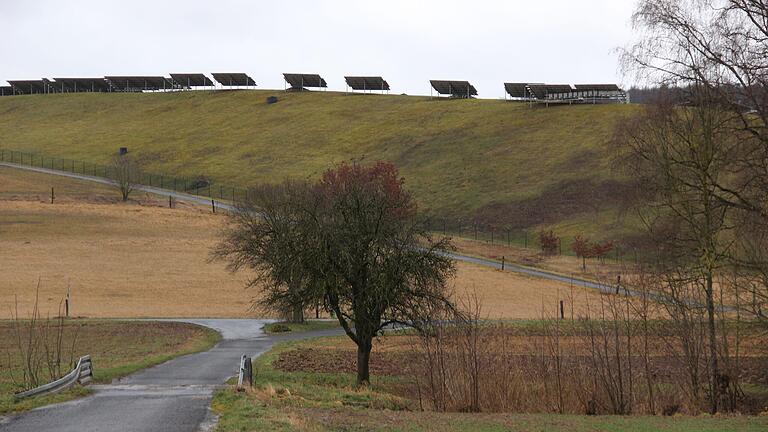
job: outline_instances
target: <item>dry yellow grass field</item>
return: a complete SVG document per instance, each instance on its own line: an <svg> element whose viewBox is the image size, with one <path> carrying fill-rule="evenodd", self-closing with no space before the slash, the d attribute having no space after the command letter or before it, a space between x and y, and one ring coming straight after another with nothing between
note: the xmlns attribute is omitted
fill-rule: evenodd
<svg viewBox="0 0 768 432"><path fill-rule="evenodd" d="M39 278L42 314L57 315L59 303L70 286L72 291L72 315L87 317L243 317L255 315L248 309L255 292L244 290L245 273L230 274L222 263L209 261L209 252L226 220L224 216L211 214L208 208L183 205L168 210L165 200L145 194L135 194L133 203L118 203L116 192L107 187L41 174L0 167L0 318L9 318L16 303L22 316L29 314ZM490 318L538 318L544 306L549 314L554 314L559 300L569 298L571 291L567 285L494 270L459 262L454 288L458 298L474 292L483 301L484 309ZM577 307L588 298L595 300L599 294L591 290L575 289L574 294ZM48 202L52 184L56 190L55 204Z"/></svg>

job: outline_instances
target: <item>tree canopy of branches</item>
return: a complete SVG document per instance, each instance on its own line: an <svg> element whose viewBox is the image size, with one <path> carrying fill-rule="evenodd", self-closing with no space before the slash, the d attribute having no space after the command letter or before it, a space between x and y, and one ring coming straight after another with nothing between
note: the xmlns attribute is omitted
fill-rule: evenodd
<svg viewBox="0 0 768 432"><path fill-rule="evenodd" d="M128 201L130 195L134 189L139 177L138 167L131 157L123 154L113 156L110 165L111 176L115 186L119 191L123 202Z"/></svg>
<svg viewBox="0 0 768 432"><path fill-rule="evenodd" d="M357 344L357 383L366 384L370 382L369 363L373 340L386 326L398 323L417 327L437 311L454 310L447 284L455 272L454 263L443 253L453 247L447 238L433 239L418 218L416 205L393 164L381 162L368 166L344 164L325 172L318 182L312 184L291 182L257 189L232 217L230 228L214 252L214 256L228 260L231 269L250 268L257 274L250 284L262 290L261 305L278 311L320 303L335 315L345 332Z"/></svg>
<svg viewBox="0 0 768 432"><path fill-rule="evenodd" d="M651 83L675 86L688 90L689 104L700 103L701 99L696 93L706 92L707 103L718 108L723 115L732 117L723 125L737 141L731 144L723 167L728 173L711 182L713 198L734 211L733 220L738 242L730 253L732 264L744 270L743 277L754 277L754 283L750 285L753 298L749 312L766 321L761 305L768 302L768 194L768 3L763 0L641 0L632 19L638 34L637 41L624 51L623 59L626 70Z"/></svg>
<svg viewBox="0 0 768 432"><path fill-rule="evenodd" d="M641 179L645 192L640 214L656 247L653 253L656 270L668 277L697 286L704 294L708 325L709 367L711 373L710 394L711 412L717 412L719 381L716 323L716 296L714 282L719 270L727 263L731 249L730 232L731 208L719 198L716 192L718 184L726 184L731 168L729 161L736 141L730 131L731 117L708 99L706 89L700 88L693 94L699 97L693 106L681 107L660 104L649 107L644 115L629 123L620 134L625 166L632 175Z"/></svg>
<svg viewBox="0 0 768 432"><path fill-rule="evenodd" d="M768 258L765 254L768 229L768 130L768 3L762 0L640 0L633 18L639 39L624 52L623 59L626 70L654 85L675 87L674 104L662 98L637 118L624 125L620 135L625 147L622 161L643 185L647 205L644 219L656 246L656 263L668 280L696 286L705 294L708 329L710 411L717 412L720 383L715 326L714 277L724 271L746 270L742 277L732 278L739 285L746 278L768 274ZM768 280L763 276L762 283L750 284L754 298L768 299Z"/></svg>
<svg viewBox="0 0 768 432"><path fill-rule="evenodd" d="M594 242L580 234L579 234L574 237L571 247L576 256L582 258L582 270L586 270L586 258L597 258L602 261L608 253L612 250L614 246L613 242L608 240L601 242Z"/></svg>

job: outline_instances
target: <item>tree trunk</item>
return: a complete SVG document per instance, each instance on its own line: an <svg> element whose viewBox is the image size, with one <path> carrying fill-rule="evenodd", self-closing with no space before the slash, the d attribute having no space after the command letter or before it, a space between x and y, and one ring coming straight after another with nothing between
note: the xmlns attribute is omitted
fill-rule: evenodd
<svg viewBox="0 0 768 432"><path fill-rule="evenodd" d="M300 306L294 306L294 307L291 314L290 321L293 323L298 323L300 324L304 322L304 312L302 307Z"/></svg>
<svg viewBox="0 0 768 432"><path fill-rule="evenodd" d="M357 385L360 386L369 385L370 383L369 363L372 346L372 339L359 340L357 355Z"/></svg>
<svg viewBox="0 0 768 432"><path fill-rule="evenodd" d="M717 339L715 321L715 309L713 294L713 280L712 273L710 270L706 276L706 304L708 316L708 330L710 358L711 380L711 390L710 411L711 415L717 413L720 394L720 378L717 354Z"/></svg>

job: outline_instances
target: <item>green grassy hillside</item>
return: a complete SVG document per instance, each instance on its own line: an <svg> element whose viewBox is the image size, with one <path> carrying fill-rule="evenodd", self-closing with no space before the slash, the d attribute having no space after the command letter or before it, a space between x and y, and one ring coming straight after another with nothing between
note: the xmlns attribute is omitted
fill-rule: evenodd
<svg viewBox="0 0 768 432"><path fill-rule="evenodd" d="M233 91L225 92L186 92L151 94L85 94L0 97L0 147L103 163L122 145L141 160L148 171L182 175L205 175L217 181L240 185L278 181L286 177L315 177L330 165L354 158L366 161L389 160L398 166L423 209L453 217L481 215L485 220L517 226L557 225L569 230L602 231L615 220L615 197L621 195L622 183L612 174L608 142L616 121L638 108L628 105L612 105L530 108L525 104L488 100L451 100L404 96L356 95L328 92L285 93L281 91ZM264 98L273 94L281 98L277 104L267 105Z"/></svg>

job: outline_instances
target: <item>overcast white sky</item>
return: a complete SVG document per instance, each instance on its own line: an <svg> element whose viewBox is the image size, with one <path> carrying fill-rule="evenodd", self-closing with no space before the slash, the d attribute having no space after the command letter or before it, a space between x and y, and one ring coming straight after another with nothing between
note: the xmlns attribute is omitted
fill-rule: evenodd
<svg viewBox="0 0 768 432"><path fill-rule="evenodd" d="M344 90L344 75L383 75L395 93L429 94L429 79L459 79L472 81L482 98L503 98L503 82L592 83L613 82L628 85L619 72L615 49L628 43L631 37L629 21L636 0L429 0L322 0L316 1L162 0L0 0L0 86L5 80L116 75L166 75L172 72L247 72L261 88L283 89L282 72L319 73L327 80L331 89Z"/></svg>

